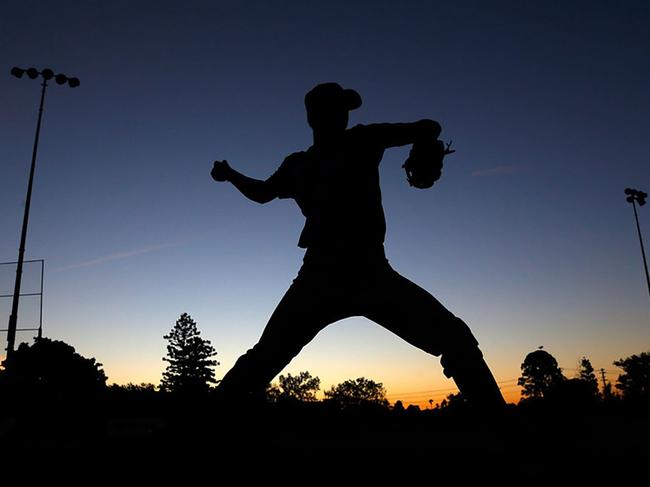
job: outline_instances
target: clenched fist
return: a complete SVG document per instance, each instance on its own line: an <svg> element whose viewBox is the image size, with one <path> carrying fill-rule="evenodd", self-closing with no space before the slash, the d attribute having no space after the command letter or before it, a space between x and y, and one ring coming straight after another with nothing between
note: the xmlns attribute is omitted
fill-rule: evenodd
<svg viewBox="0 0 650 487"><path fill-rule="evenodd" d="M222 182L227 181L230 175L232 170L227 161L223 160L224 161L215 161L211 174L212 178L216 181Z"/></svg>

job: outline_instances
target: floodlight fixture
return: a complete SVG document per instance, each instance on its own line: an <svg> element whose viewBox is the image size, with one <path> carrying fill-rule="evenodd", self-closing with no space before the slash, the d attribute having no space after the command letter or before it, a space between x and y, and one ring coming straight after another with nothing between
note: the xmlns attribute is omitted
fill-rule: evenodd
<svg viewBox="0 0 650 487"><path fill-rule="evenodd" d="M650 276L648 269L645 250L636 207L636 202L640 207L645 205L648 194L642 191L631 188L627 188L623 191L627 195L626 201L632 204L634 212L638 236L639 238L643 262L649 294L650 294Z"/></svg>
<svg viewBox="0 0 650 487"><path fill-rule="evenodd" d="M13 354L14 350L18 316L19 302L27 232L32 191L36 160L46 89L48 85L48 81L53 78L60 85L67 83L72 89L80 85L79 79L75 77L69 77L61 73L54 75L54 71L48 67L40 71L33 67L26 69L18 67L13 67L10 74L19 79L26 73L30 79L36 79L39 75L43 78L36 130L33 148L26 200L25 204L20 243L11 313L9 317L9 324L7 330L7 359Z"/></svg>

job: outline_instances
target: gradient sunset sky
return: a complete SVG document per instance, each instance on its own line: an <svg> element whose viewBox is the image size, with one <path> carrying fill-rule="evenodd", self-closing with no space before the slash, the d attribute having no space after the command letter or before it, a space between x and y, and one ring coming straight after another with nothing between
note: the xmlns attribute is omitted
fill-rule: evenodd
<svg viewBox="0 0 650 487"><path fill-rule="evenodd" d="M301 266L302 250L295 246L304 220L293 200L276 200L263 207L244 199L231 185L214 183L209 174L214 159L227 159L233 167L255 178L267 178L288 154L312 144L303 106L303 95L318 82L334 81L361 92L364 106L351 114L351 124L436 119L442 123L444 140L453 139L457 153L449 158L441 180L430 191L409 188L401 167L409 148L387 150L381 167L382 191L388 226L385 250L394 268L428 290L470 325L508 399L517 400L516 380L525 354L543 345L571 375L582 355L614 374L613 360L650 349L650 308L632 210L622 191L627 186L650 191L650 3L646 1L435 2L191 1L19 1L4 2L0 20L0 261L16 261L39 93L39 81L10 77L11 66L49 68L81 79L77 90L52 84L48 91L34 190L26 257L45 260L44 333L103 363L110 382L158 382L164 367L165 335L183 311L189 313L218 351L217 378L223 376L239 355L256 342L265 323ZM455 387L442 374L438 359L416 349L366 319L353 318L332 325L319 335L284 372L307 370L321 378L323 387L362 375L384 383L391 399L418 402L440 399ZM32 325L37 315L37 300L22 300L19 325ZM12 293L14 271L0 266L0 294ZM34 292L36 268L26 266L23 292ZM650 207L640 208L641 228L649 239ZM7 321L11 302L0 302L1 320ZM33 333L20 333L17 340L30 341Z"/></svg>

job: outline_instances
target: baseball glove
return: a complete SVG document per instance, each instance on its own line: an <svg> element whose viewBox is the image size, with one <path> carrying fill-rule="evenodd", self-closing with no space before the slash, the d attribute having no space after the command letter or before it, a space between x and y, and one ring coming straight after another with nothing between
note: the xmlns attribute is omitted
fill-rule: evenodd
<svg viewBox="0 0 650 487"><path fill-rule="evenodd" d="M440 178L443 165L443 160L445 156L456 151L450 149L451 141L446 146L441 140L432 140L434 141L418 142L414 143L407 159L402 167L405 169L407 180L410 185L420 189L426 189L432 187L435 182Z"/></svg>

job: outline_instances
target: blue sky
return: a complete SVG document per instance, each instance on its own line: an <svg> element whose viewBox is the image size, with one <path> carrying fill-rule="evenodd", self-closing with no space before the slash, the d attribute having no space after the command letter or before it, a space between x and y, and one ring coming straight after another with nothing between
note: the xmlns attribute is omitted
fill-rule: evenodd
<svg viewBox="0 0 650 487"><path fill-rule="evenodd" d="M164 335L183 311L191 314L219 352L218 377L253 343L299 268L303 252L295 246L303 221L295 202L284 200L259 206L242 198L232 186L215 184L208 176L213 159L225 159L248 176L267 178L288 153L308 147L312 137L304 115L303 94L320 81L335 81L360 91L365 104L351 115L351 124L435 118L456 148L435 188L423 191L408 187L401 167L409 148L388 150L380 167L387 226L386 250L393 267L427 289L470 324L499 380L516 379L524 355L542 344L569 370L586 354L598 368L613 369L612 360L648 349L650 308L632 212L622 193L627 186L649 189L648 144L650 105L650 8L646 2L339 2L8 2L0 19L0 55L7 73L0 77L0 261L16 260L39 90L38 82L9 76L11 66L47 68L81 78L76 90L54 85L48 91L28 238L27 258L46 258L44 313L45 334L68 342L103 363L110 381L158 381L163 367ZM454 387L441 373L438 362L366 320L353 318L327 328L286 370L310 370L327 384L362 375L384 382L390 392L425 391ZM0 268L0 281L11 292L12 273ZM639 213L645 236L650 222L643 207ZM34 304L25 299L21 317L29 317Z"/></svg>

